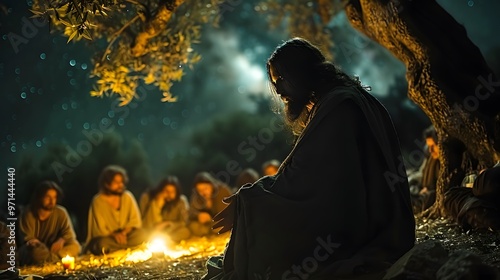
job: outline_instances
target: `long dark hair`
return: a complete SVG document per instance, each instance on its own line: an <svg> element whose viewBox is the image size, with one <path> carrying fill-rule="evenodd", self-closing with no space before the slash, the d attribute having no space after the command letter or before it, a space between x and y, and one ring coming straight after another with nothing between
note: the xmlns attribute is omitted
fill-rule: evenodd
<svg viewBox="0 0 500 280"><path fill-rule="evenodd" d="M336 86L354 86L361 90L363 88L358 78L352 78L331 62L327 61L326 58L319 49L308 41L302 38L293 38L285 42L276 48L268 60L267 65L267 72L269 80L272 81L271 70L279 77L276 83L270 83L270 89L274 96L280 95L284 95L290 99L297 102L303 106L312 99L318 98Z"/></svg>
<svg viewBox="0 0 500 280"><path fill-rule="evenodd" d="M120 174L123 178L123 183L127 185L128 179L127 173L126 171L123 167L116 165L107 165L101 172L98 179L98 187L100 191L105 191L106 189L106 185L109 185L112 181L115 176L115 175Z"/></svg>
<svg viewBox="0 0 500 280"><path fill-rule="evenodd" d="M62 199L63 193L62 189L53 181L47 180L39 183L35 189L32 195L29 206L34 215L37 215L37 211L42 207L42 200L43 198L49 190L55 190L57 193L57 202L58 202Z"/></svg>
<svg viewBox="0 0 500 280"><path fill-rule="evenodd" d="M214 188L215 191L215 189L219 184L218 180L213 177L209 172L208 172L203 171L196 174L194 179L193 182L193 189L195 189L197 184L200 183L207 183L211 184Z"/></svg>
<svg viewBox="0 0 500 280"><path fill-rule="evenodd" d="M149 191L149 195L150 201L156 198L163 190L167 185L172 185L175 187L176 191L176 196L173 201L167 202L165 203L163 209L168 210L169 210L180 200L181 192L181 187L180 182L177 176L171 176L168 176L160 181L157 186Z"/></svg>

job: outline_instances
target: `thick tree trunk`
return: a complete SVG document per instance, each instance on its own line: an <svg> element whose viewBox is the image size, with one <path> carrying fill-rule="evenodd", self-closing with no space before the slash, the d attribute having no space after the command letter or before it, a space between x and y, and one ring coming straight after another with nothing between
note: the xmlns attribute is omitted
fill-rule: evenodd
<svg viewBox="0 0 500 280"><path fill-rule="evenodd" d="M433 217L446 215L443 204L444 192L450 187L459 185L466 172L462 163L465 151L482 166L491 167L500 157L500 83L486 63L478 48L470 41L463 26L458 23L438 4L432 0L413 1L409 0L358 0L345 2L345 11L350 22L355 28L387 49L407 66L408 96L414 102L426 113L436 128L441 149L440 153L441 169L437 187L437 197L435 205L428 213Z"/></svg>

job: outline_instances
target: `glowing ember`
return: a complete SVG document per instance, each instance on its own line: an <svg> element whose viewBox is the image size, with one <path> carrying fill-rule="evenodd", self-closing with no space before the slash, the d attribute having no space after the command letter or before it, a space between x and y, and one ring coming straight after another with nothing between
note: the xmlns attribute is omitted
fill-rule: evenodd
<svg viewBox="0 0 500 280"><path fill-rule="evenodd" d="M208 256L219 255L223 252L228 241L230 235L221 235L210 238L192 238L187 241L182 241L179 243L169 243L169 236L157 236L148 243L134 250L129 249L125 250L120 250L103 256L85 255L79 257L78 260L74 259L74 269L68 269L66 273L71 273L75 278L71 279L96 279L88 275L105 274L114 276L106 279L121 279L116 277L115 273L120 275L122 279L138 279L133 277L122 277L131 271L136 275L136 270L141 269L148 273L155 275L159 273L158 264L163 272L168 271L174 275L186 274L191 278L180 278L183 279L193 279L193 263L201 266L195 269L200 269L205 267L205 261ZM62 259L61 262L39 266L22 267L22 275L39 275L43 276L47 275L60 273L62 263ZM153 251L162 252L161 257L153 262L146 262L153 258ZM162 277L150 277L147 279L158 279Z"/></svg>
<svg viewBox="0 0 500 280"><path fill-rule="evenodd" d="M163 253L167 256L173 259L179 258L183 256L191 255L194 252L187 250L170 250L168 249Z"/></svg>
<svg viewBox="0 0 500 280"><path fill-rule="evenodd" d="M160 238L156 238L149 242L148 246L147 246L149 251L154 254L158 254L166 251L167 249L166 245L164 240Z"/></svg>
<svg viewBox="0 0 500 280"><path fill-rule="evenodd" d="M126 256L125 261L126 262L131 262L136 263L145 261L151 258L152 256L152 252L148 250L136 250Z"/></svg>

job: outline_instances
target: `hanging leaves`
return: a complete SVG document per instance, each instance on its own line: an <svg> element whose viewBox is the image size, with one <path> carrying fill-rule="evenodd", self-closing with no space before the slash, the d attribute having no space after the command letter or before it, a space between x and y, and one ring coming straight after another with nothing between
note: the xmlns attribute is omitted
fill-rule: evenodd
<svg viewBox="0 0 500 280"><path fill-rule="evenodd" d="M93 59L94 65L90 77L95 79L95 84L89 95L94 97L117 96L120 106L124 106L130 103L136 95L137 89L141 84L154 85L163 93L162 102L174 102L178 99L170 91L173 83L181 80L187 67L192 69L193 65L201 60L201 56L193 50L193 44L198 43L201 37L201 25L208 23L217 23L218 8L224 0L82 0L35 0L33 14L37 17L46 17L51 20L55 27L67 37L68 41L91 40L102 38L108 42L107 48L96 50L96 54ZM134 54L131 47L135 44L137 36L149 30L155 31L149 34L142 47L140 55ZM154 18L158 11L164 9L165 3L174 3L171 15L161 14L161 18ZM90 48L96 44L89 44Z"/></svg>
<svg viewBox="0 0 500 280"><path fill-rule="evenodd" d="M266 15L269 23L272 28L276 28L285 23L289 33L292 37L295 36L303 37L319 47L329 60L333 59L331 51L334 45L328 29L328 25L332 17L338 12L342 10L341 4L339 0L298 0L293 2L282 0L265 0L256 7L256 10Z"/></svg>

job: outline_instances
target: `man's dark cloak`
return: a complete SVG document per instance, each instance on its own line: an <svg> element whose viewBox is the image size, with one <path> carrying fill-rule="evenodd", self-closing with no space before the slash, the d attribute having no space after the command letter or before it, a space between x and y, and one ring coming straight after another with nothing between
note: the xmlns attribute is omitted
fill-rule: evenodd
<svg viewBox="0 0 500 280"><path fill-rule="evenodd" d="M335 279L373 273L379 277L383 276L383 271L413 246L415 238L415 223L410 204L409 190L397 136L387 111L376 99L366 92L346 87L340 87L323 96L313 108L313 117L301 135L292 151L282 165L277 175L263 177L254 184L243 186L234 197L236 211L231 237L225 252L222 273L211 279Z"/></svg>

